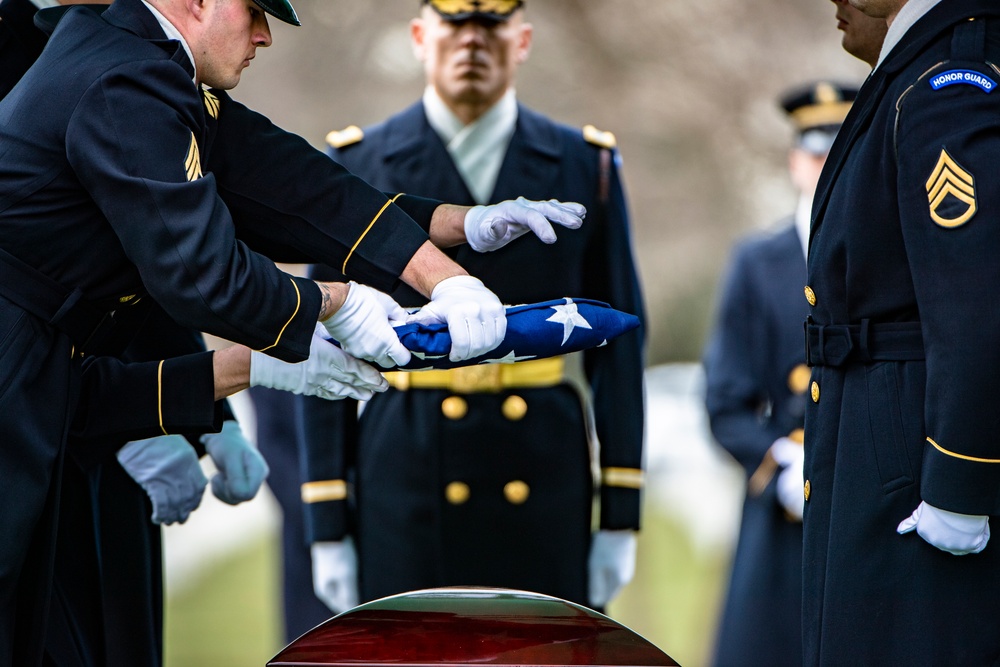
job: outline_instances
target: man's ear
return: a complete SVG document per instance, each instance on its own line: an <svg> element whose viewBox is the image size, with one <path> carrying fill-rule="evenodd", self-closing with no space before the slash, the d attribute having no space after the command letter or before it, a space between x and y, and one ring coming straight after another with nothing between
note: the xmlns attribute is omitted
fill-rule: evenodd
<svg viewBox="0 0 1000 667"><path fill-rule="evenodd" d="M203 21L207 11L210 0L180 0L189 14L195 18L199 22Z"/></svg>
<svg viewBox="0 0 1000 667"><path fill-rule="evenodd" d="M531 49L533 34L533 26L529 23L523 23L520 27L520 34L517 55L517 60L518 64L523 64L529 57Z"/></svg>
<svg viewBox="0 0 1000 667"><path fill-rule="evenodd" d="M415 18L410 21L410 26L411 46L414 54L418 61L424 62L426 53L425 45L426 23L420 18Z"/></svg>

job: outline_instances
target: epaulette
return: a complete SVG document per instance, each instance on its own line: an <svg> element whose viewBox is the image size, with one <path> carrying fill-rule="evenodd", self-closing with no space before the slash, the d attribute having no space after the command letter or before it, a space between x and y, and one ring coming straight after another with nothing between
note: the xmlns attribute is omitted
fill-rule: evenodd
<svg viewBox="0 0 1000 667"><path fill-rule="evenodd" d="M606 149L612 149L616 147L617 143L615 135L608 131L602 131L591 125L587 125L583 127L583 135L585 140L590 143Z"/></svg>
<svg viewBox="0 0 1000 667"><path fill-rule="evenodd" d="M326 142L333 148L338 149L360 142L364 137L364 133L362 129L354 124L342 130L329 132L326 137Z"/></svg>

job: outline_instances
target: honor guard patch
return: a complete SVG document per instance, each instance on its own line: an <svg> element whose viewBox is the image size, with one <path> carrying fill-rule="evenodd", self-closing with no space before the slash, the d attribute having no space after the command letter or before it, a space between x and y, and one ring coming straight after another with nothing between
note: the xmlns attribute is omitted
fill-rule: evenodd
<svg viewBox="0 0 1000 667"><path fill-rule="evenodd" d="M200 151L193 131L191 137L191 141L187 155L185 159L185 168L188 181L192 181L196 180L202 176L202 170L200 162Z"/></svg>
<svg viewBox="0 0 1000 667"><path fill-rule="evenodd" d="M930 84L933 90L939 90L945 87L958 84L972 85L978 87L987 93L989 93L996 88L996 82L990 78L978 72L971 70L958 69L946 71L930 78Z"/></svg>
<svg viewBox="0 0 1000 667"><path fill-rule="evenodd" d="M364 133L362 129L354 124L340 131L332 131L327 134L326 141L332 148L338 149L360 142L364 137Z"/></svg>
<svg viewBox="0 0 1000 667"><path fill-rule="evenodd" d="M586 125L583 129L583 135L585 140L590 143L609 150L615 148L617 141L613 133L606 131L602 131L592 125Z"/></svg>
<svg viewBox="0 0 1000 667"><path fill-rule="evenodd" d="M939 159L926 185L928 195L930 216L935 223L946 228L953 228L961 226L974 216L977 210L977 203L974 177L951 157L946 150L942 149Z"/></svg>
<svg viewBox="0 0 1000 667"><path fill-rule="evenodd" d="M219 99L210 91L206 89L203 89L203 98L206 110L213 119L218 119L219 115L220 105Z"/></svg>

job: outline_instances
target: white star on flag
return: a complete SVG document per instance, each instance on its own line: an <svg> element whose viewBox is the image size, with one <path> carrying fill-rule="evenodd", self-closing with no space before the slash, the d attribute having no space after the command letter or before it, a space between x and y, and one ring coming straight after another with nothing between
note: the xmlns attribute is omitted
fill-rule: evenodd
<svg viewBox="0 0 1000 667"><path fill-rule="evenodd" d="M511 364L520 361L534 359L538 355L517 356L515 352L512 350L503 357L501 357L483 360L480 364Z"/></svg>
<svg viewBox="0 0 1000 667"><path fill-rule="evenodd" d="M587 321L578 311L577 305L570 299L566 299L566 305L555 306L551 307L557 312L545 321L547 321L563 324L563 336L562 345L565 345L574 330L577 326L588 329L592 329L591 325Z"/></svg>

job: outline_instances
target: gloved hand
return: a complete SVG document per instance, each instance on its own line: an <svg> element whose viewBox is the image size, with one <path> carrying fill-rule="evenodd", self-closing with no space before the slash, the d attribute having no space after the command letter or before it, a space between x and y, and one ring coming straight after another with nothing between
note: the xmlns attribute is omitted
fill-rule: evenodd
<svg viewBox="0 0 1000 667"><path fill-rule="evenodd" d="M186 439L178 435L166 435L143 440L129 442L117 451L117 459L124 469L146 492L153 505L152 521L158 524L184 523L190 514L199 506L208 481L201 469L196 452Z"/></svg>
<svg viewBox="0 0 1000 667"><path fill-rule="evenodd" d="M311 547L314 591L317 597L335 613L341 613L356 606L359 602L357 556L352 537L346 536L341 541L313 543Z"/></svg>
<svg viewBox="0 0 1000 667"><path fill-rule="evenodd" d="M352 281L345 302L336 313L321 323L333 339L337 340L345 352L360 359L371 360L386 368L410 362L411 354L399 340L390 323L390 316L398 317L402 309L387 295L364 285Z"/></svg>
<svg viewBox="0 0 1000 667"><path fill-rule="evenodd" d="M777 498L784 508L791 516L800 521L803 517L804 503L804 476L803 471L804 449L801 444L783 436L775 441L770 448L770 453L782 469L778 476L776 483Z"/></svg>
<svg viewBox="0 0 1000 667"><path fill-rule="evenodd" d="M470 247L479 252L495 251L531 230L546 245L556 242L556 235L550 221L571 229L580 228L586 213L585 207L577 203L563 203L556 200L533 201L520 197L515 200L508 200L495 205L473 207L467 212L464 222L465 234Z"/></svg>
<svg viewBox="0 0 1000 667"><path fill-rule="evenodd" d="M233 420L224 421L220 432L203 434L199 439L212 459L218 471L211 479L212 492L217 498L230 505L235 505L253 498L269 474L268 465L255 446L245 438L238 423Z"/></svg>
<svg viewBox="0 0 1000 667"><path fill-rule="evenodd" d="M634 576L637 544L635 533L629 530L601 530L593 535L588 562L589 585L588 600L593 608L602 608L608 604Z"/></svg>
<svg viewBox="0 0 1000 667"><path fill-rule="evenodd" d="M309 359L299 363L287 363L255 351L251 351L250 374L250 386L263 386L309 396L316 396L329 400L348 398L367 400L377 392L386 391L388 383L378 370L348 354L328 341L326 328L318 322L311 343ZM404 321L406 313L400 309Z"/></svg>
<svg viewBox="0 0 1000 667"><path fill-rule="evenodd" d="M967 555L981 552L987 545L990 535L987 515L966 515L940 509L922 501L911 515L902 521L897 528L898 534L905 534L915 529L924 540L937 548L955 555Z"/></svg>
<svg viewBox="0 0 1000 667"><path fill-rule="evenodd" d="M486 288L479 279L466 275L459 275L442 280L433 289L430 302L407 318L409 322L430 323L447 323L452 345L449 357L450 361L460 361L479 356L495 348L502 342L506 332L506 316L504 307L496 295Z"/></svg>

